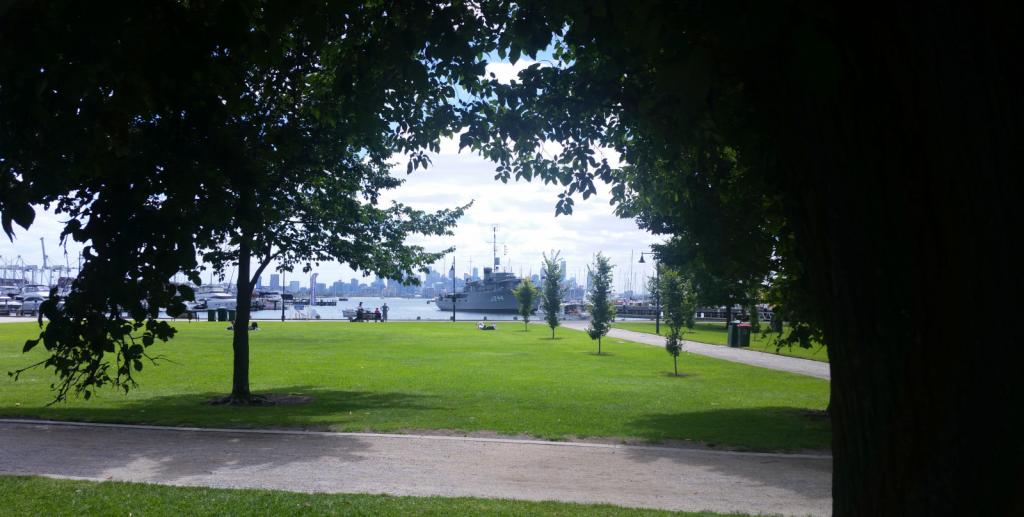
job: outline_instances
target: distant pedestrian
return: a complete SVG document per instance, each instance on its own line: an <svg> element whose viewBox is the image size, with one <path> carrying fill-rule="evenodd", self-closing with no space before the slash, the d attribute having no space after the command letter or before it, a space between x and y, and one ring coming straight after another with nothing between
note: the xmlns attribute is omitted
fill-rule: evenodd
<svg viewBox="0 0 1024 517"><path fill-rule="evenodd" d="M384 303L381 309L382 316L382 320L383 322L387 322L388 321L388 317L389 307L386 303Z"/></svg>
<svg viewBox="0 0 1024 517"><path fill-rule="evenodd" d="M375 308L374 315L374 320L379 322L380 320L381 322L382 314L380 308L378 307L379 308Z"/></svg>

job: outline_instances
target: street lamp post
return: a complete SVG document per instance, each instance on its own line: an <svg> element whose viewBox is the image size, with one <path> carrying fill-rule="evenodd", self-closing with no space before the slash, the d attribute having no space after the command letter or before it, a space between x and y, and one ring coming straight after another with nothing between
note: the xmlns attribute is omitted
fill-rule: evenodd
<svg viewBox="0 0 1024 517"><path fill-rule="evenodd" d="M450 271L451 276L452 280L452 322L456 322L456 298L455 275L455 259L453 255L453 262Z"/></svg>
<svg viewBox="0 0 1024 517"><path fill-rule="evenodd" d="M656 280L657 288L655 292L656 310L656 334L660 335L660 288L661 290L660 281L660 262L655 264ZM644 255L650 255L656 258L655 254L651 252L641 252L639 263L645 263Z"/></svg>

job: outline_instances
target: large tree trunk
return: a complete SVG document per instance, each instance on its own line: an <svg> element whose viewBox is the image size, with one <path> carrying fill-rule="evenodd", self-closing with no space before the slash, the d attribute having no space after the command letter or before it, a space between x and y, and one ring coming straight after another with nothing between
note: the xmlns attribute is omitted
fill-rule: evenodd
<svg viewBox="0 0 1024 517"><path fill-rule="evenodd" d="M251 249L247 239L243 237L239 250L239 260L238 265L236 318L233 324L233 373L232 388L230 399L231 403L247 403L251 401L252 397L249 387L249 329L252 291L250 281L250 271Z"/></svg>
<svg viewBox="0 0 1024 517"><path fill-rule="evenodd" d="M835 515L1023 515L1024 438L1020 364L1008 358L1018 356L1019 325L997 325L969 319L980 308L1012 307L1007 298L1020 292L1020 255L1012 249L1019 237L1020 145L1023 85L1011 78L1018 61L1020 12L993 13L986 3L958 7L889 5L884 12L858 4L843 4L849 9L826 21L814 21L802 37L815 41L814 56L793 48L788 70L770 90L783 93L774 102L781 126L774 128L789 184L791 208L813 296L826 307L825 332L831 364Z"/></svg>

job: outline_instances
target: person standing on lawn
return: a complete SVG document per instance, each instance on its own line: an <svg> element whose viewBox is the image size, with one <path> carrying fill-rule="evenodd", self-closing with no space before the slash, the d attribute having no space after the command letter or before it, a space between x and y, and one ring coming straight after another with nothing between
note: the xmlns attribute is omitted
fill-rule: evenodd
<svg viewBox="0 0 1024 517"><path fill-rule="evenodd" d="M383 322L387 322L388 318L388 313L389 309L388 304L384 303L381 308L382 320Z"/></svg>

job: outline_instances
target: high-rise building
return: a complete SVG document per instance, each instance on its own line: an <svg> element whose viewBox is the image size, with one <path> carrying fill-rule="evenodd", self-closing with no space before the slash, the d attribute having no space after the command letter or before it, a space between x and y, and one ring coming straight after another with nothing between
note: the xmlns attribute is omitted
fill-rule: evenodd
<svg viewBox="0 0 1024 517"><path fill-rule="evenodd" d="M280 280L280 275L275 273L270 275L270 289L278 289L281 287Z"/></svg>
<svg viewBox="0 0 1024 517"><path fill-rule="evenodd" d="M561 277L560 280L564 282L566 280L567 274L567 264L566 260L562 259L559 264Z"/></svg>
<svg viewBox="0 0 1024 517"><path fill-rule="evenodd" d="M256 288L259 289L263 288L263 284L262 275L259 275L257 279Z"/></svg>
<svg viewBox="0 0 1024 517"><path fill-rule="evenodd" d="M288 286L288 290L293 292L297 292L299 291L301 287L301 283L298 281L290 281Z"/></svg>

